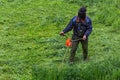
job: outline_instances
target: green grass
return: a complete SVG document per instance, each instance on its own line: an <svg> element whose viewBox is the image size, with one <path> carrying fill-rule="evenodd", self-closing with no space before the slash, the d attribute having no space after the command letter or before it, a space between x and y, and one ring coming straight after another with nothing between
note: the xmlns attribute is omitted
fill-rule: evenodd
<svg viewBox="0 0 120 80"><path fill-rule="evenodd" d="M120 41L120 31L119 33L120 25L119 27L120 21L119 17L120 13L120 5L119 7L120 1L118 0L113 0L115 1L109 0L72 0L0 0L0 10L1 8L0 15L0 80L119 80L120 78L119 73L120 75L120 58L119 60L120 53L120 49L119 45ZM75 57L75 63L73 66L69 66L68 62L69 56L69 52L70 48L67 52L66 50L69 49L65 47L65 42L66 38L58 35L66 26L72 17L76 15L79 7L83 5L87 6L87 11L88 9L87 15L89 15L93 22L93 31L89 39L89 55L90 59L88 62L84 62L82 56L82 50L80 44ZM65 53L67 53L66 58L66 62L62 63L63 58ZM69 32L66 36L71 37L72 32Z"/></svg>

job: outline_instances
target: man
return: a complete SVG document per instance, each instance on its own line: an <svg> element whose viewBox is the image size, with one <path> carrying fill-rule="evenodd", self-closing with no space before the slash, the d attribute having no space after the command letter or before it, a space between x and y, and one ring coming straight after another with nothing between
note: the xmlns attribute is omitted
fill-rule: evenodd
<svg viewBox="0 0 120 80"><path fill-rule="evenodd" d="M86 8L85 7L81 7L78 12L78 16L73 17L67 26L60 34L61 35L63 35L68 32L72 30L73 29L72 41L72 45L70 55L70 64L73 64L75 53L77 49L79 42L81 42L83 51L83 59L86 60L88 59L88 38L90 34L92 31L92 23L91 19L87 16L86 15Z"/></svg>

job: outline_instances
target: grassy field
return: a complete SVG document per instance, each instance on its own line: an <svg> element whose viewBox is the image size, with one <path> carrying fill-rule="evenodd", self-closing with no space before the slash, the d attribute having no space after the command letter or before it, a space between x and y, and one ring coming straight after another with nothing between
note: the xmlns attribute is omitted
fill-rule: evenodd
<svg viewBox="0 0 120 80"><path fill-rule="evenodd" d="M63 0L0 0L0 56L0 80L120 80L120 45L119 47L120 41L120 31L119 33L120 27L120 1L118 0ZM67 48L65 45L66 38L58 35L66 26L72 17L76 15L79 7L84 5L87 6L87 15L92 19L93 23L93 31L89 39L89 55L90 59L88 62L84 62L82 56L82 51L80 44L75 58L75 63L73 66L69 66L68 61L70 48ZM65 58L66 60L63 64L62 62L65 52L67 54ZM68 32L70 33L66 34L70 39L72 32Z"/></svg>

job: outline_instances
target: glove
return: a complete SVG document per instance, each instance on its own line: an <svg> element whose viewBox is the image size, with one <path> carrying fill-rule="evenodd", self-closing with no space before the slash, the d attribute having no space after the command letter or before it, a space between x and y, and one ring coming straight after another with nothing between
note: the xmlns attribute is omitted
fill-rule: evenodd
<svg viewBox="0 0 120 80"><path fill-rule="evenodd" d="M64 32L61 32L60 35L63 36L64 36Z"/></svg>
<svg viewBox="0 0 120 80"><path fill-rule="evenodd" d="M87 38L85 34L82 39L85 40L87 40L85 39Z"/></svg>

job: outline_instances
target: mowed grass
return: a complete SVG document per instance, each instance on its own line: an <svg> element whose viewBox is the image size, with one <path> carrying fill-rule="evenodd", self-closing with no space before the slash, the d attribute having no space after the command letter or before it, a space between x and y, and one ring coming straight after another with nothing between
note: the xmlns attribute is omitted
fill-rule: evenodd
<svg viewBox="0 0 120 80"><path fill-rule="evenodd" d="M46 0L47 1L41 0L2 0L0 3L1 12L0 10L0 80L32 80L30 79L37 80L109 80L115 80L120 79L119 75L120 71L119 66L120 68L120 58L119 60L120 52L120 46L119 48L120 40L120 31L119 33L120 25L119 27L120 21L119 17L120 11L119 1L117 0L111 1L113 0L94 0L90 1L84 0L52 0L54 1ZM89 38L89 55L90 59L88 62L84 62L82 56L82 50L80 44L77 51L75 59L75 63L73 66L69 66L68 62L69 58L69 54L70 48L65 47L65 42L66 38L58 35L66 26L72 17L76 15L79 7L83 5L87 6L88 12L86 14L90 16L93 22L93 31ZM67 54L65 58L66 61L63 64L62 61L66 52ZM70 39L72 32L68 32L70 33L66 34Z"/></svg>

